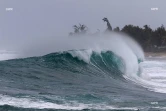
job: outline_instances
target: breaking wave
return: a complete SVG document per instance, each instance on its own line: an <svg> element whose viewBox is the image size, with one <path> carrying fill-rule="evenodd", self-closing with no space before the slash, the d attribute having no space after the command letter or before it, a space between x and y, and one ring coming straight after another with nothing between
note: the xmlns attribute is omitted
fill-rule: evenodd
<svg viewBox="0 0 166 111"><path fill-rule="evenodd" d="M0 61L0 72L1 76L0 81L1 86L0 93L0 109L21 110L40 110L46 111L50 109L57 110L128 110L138 110L146 108L152 108L151 102L157 104L159 103L153 100L160 100L164 97L161 95L156 95L155 99L147 98L151 95L153 97L155 92L163 92L159 86L154 81L150 81L152 78L152 76L148 76L144 68L147 69L149 61L144 61L144 55L142 50L138 44L134 41L128 37L112 34L112 37L100 38L94 41L86 41L87 47L82 47L77 44L82 42L74 41L74 43L78 45L78 48L74 48L70 47L70 50L61 51L57 51L43 56L39 56L24 58L17 58L14 55L13 58L7 58L11 60ZM146 97L146 101L142 101ZM75 45L72 46L76 47Z"/></svg>

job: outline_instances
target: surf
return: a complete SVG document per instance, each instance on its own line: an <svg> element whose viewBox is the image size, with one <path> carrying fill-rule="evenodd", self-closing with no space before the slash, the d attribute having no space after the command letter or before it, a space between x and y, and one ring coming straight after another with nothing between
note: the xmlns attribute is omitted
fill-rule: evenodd
<svg viewBox="0 0 166 111"><path fill-rule="evenodd" d="M0 61L0 66L1 77L0 82L2 85L0 92L1 92L0 99L2 102L0 103L2 108L6 107L10 109L18 107L24 108L37 109L50 109L73 110L82 110L86 109L103 110L122 110L118 108L129 110L134 110L145 108L144 106L151 104L151 100L152 99L146 98L150 102L146 102L140 107L130 107L126 101L132 102L132 106L139 106L136 104L142 104L142 100L146 96L150 95L154 95L155 91L154 88L160 88L154 84L157 83L148 82L151 77L147 76L144 70L147 66L147 60L145 60L142 48L136 42L126 35L117 33L112 33L108 35L103 35L100 37L78 36L65 41L61 45L57 40L55 50L50 53L42 55L35 55L34 51L30 52L34 54L31 58L26 55L27 51L26 50L14 59ZM162 95L157 95L158 100L162 99ZM27 105L31 100L32 104ZM131 99L127 99L130 95ZM57 47L60 50L56 50ZM12 103L10 101L12 97ZM157 91L162 92L160 90ZM4 106L7 104L8 106Z"/></svg>

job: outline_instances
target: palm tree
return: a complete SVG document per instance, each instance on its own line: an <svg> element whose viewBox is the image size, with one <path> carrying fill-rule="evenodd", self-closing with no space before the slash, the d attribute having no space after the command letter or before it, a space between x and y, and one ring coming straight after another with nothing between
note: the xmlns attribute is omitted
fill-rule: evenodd
<svg viewBox="0 0 166 111"><path fill-rule="evenodd" d="M82 34L85 34L87 30L86 28L88 28L83 24L84 25L80 24L79 25L79 29Z"/></svg>
<svg viewBox="0 0 166 111"><path fill-rule="evenodd" d="M76 25L73 26L74 30L74 33L79 33L79 27Z"/></svg>
<svg viewBox="0 0 166 111"><path fill-rule="evenodd" d="M112 31L112 28L110 24L108 19L106 18L101 19L105 22L107 22L107 30Z"/></svg>

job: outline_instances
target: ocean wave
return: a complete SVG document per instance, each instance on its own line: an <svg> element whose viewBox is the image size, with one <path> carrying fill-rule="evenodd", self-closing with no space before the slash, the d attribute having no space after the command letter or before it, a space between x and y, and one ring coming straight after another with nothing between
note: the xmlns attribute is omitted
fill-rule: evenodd
<svg viewBox="0 0 166 111"><path fill-rule="evenodd" d="M63 51L59 51L41 56L30 57L26 58L14 59L4 61L0 61L0 69L1 79L0 77L1 88L0 93L3 94L0 98L3 102L0 102L1 108L15 109L20 108L27 109L50 109L73 110L126 110L139 110L146 107L151 108L157 104L150 104L154 102L154 101L160 105L160 100L162 100L162 95L157 95L153 98L159 98L157 99L148 98L149 96L153 97L156 92L164 93L165 86L161 87L164 83L163 75L162 74L158 76L154 70L160 70L160 73L165 73L164 66L165 68L165 64L160 62L155 62L144 60L143 52L139 46L139 45L133 43L129 40L125 40L117 37L116 40L120 46L112 42L111 47L109 41L101 40L103 41L97 41L94 46L87 48L75 49ZM145 101L141 101L146 97L147 97ZM134 107L139 105L141 105L140 107ZM60 99L55 98L58 96Z"/></svg>

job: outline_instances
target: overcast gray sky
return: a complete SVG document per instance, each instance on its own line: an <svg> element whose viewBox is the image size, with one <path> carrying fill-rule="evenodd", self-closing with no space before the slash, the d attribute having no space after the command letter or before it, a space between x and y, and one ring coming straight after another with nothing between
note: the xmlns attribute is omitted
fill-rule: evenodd
<svg viewBox="0 0 166 111"><path fill-rule="evenodd" d="M106 24L101 20L104 17L108 17L113 27L119 26L121 29L125 24L130 24L142 26L145 24L149 24L152 28L156 28L162 24L166 25L166 4L166 0L0 0L0 30L1 36L8 37L20 37L27 36L25 37L34 36L32 37L39 36L49 36L62 35L66 35L72 30L72 26L75 24L81 23L85 24L89 27L92 32L98 29L104 30L106 28ZM160 10L156 11L151 11L152 7L156 7ZM6 8L13 8L13 11L6 11Z"/></svg>
<svg viewBox="0 0 166 111"><path fill-rule="evenodd" d="M112 26L114 28L117 26L122 27L127 24L131 24L141 26L141 27L146 24L150 25L154 29L162 24L166 25L166 0L0 0L0 34L1 42L5 43L6 40L8 43L16 41L26 42L27 39L34 38L38 39L43 38L55 37L56 38L62 36L67 36L69 32L73 31L71 27L75 24L81 23L87 25L92 33L99 29L103 32L106 28L106 24L102 20L103 17L107 17L109 19ZM13 11L6 11L6 8L13 8ZM158 11L151 11L151 8L158 8Z"/></svg>

